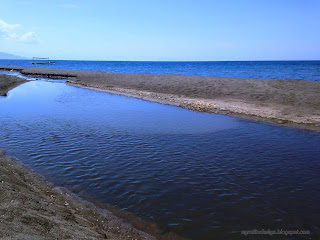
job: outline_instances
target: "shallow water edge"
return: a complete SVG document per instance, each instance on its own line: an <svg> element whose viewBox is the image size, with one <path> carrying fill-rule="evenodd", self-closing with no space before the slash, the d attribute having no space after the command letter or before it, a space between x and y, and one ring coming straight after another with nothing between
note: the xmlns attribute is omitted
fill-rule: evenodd
<svg viewBox="0 0 320 240"><path fill-rule="evenodd" d="M292 122L286 119L267 117L260 117L260 116L234 112L229 110L218 109L212 109L212 104L217 102L212 103L204 99L200 101L186 98L182 99L175 99L172 95L166 94L155 94L148 92L134 90L130 89L118 88L110 90L95 87L91 87L79 84L67 79L66 84L76 87L88 89L106 93L135 98L140 99L146 101L158 103L183 108L194 111L208 113L225 115L244 119L253 121L266 123L278 125L285 127L293 128L311 131L320 132L320 125L311 123L300 123Z"/></svg>

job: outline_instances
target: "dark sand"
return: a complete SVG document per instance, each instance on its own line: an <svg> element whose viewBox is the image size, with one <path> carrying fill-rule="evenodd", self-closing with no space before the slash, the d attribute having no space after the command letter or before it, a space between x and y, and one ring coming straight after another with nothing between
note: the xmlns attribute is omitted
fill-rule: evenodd
<svg viewBox="0 0 320 240"><path fill-rule="evenodd" d="M12 76L4 75L0 75L0 96L7 96L7 92L12 89L25 82L27 82L27 80L20 78Z"/></svg>
<svg viewBox="0 0 320 240"><path fill-rule="evenodd" d="M261 79L233 78L210 77L175 75L133 74L127 74L85 71L52 69L38 68L0 67L0 70L15 70L20 72L25 75L30 75L54 78L69 78L68 83L77 86L91 88L109 92L182 107L201 112L208 112L225 114L250 119L317 131L320 131L320 82L299 80L283 80Z"/></svg>

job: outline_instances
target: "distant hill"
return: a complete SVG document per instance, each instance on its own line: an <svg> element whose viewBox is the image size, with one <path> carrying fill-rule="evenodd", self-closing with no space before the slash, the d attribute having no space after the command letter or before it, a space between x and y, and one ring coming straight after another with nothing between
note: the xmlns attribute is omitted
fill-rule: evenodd
<svg viewBox="0 0 320 240"><path fill-rule="evenodd" d="M0 52L0 59L27 59L27 58L11 54L2 52Z"/></svg>

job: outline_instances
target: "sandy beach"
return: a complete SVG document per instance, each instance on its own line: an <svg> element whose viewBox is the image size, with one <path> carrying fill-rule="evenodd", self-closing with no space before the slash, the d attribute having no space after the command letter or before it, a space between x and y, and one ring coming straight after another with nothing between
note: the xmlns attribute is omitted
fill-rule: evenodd
<svg viewBox="0 0 320 240"><path fill-rule="evenodd" d="M66 83L76 86L114 93L142 99L181 107L201 112L219 113L248 119L304 129L316 131L320 131L320 83L315 81L259 79L210 77L178 75L131 74L113 73L88 71L68 70L37 68L28 67L24 68L14 67L0 67L0 70L14 70L26 75L38 76L52 78L70 78Z"/></svg>

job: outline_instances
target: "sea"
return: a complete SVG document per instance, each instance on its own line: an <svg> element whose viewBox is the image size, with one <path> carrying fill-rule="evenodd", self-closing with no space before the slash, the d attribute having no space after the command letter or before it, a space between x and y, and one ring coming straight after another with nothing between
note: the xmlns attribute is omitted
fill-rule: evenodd
<svg viewBox="0 0 320 240"><path fill-rule="evenodd" d="M51 60L56 63L52 65L32 65L29 63L33 60L0 60L0 66L36 67L78 70L84 70L108 72L119 73L136 73L159 74L178 74L185 75L208 76L223 77L246 78L275 79L292 79L299 80L320 81L320 61L221 61L199 62L155 62L141 61L137 62L133 61L83 61L61 60Z"/></svg>

